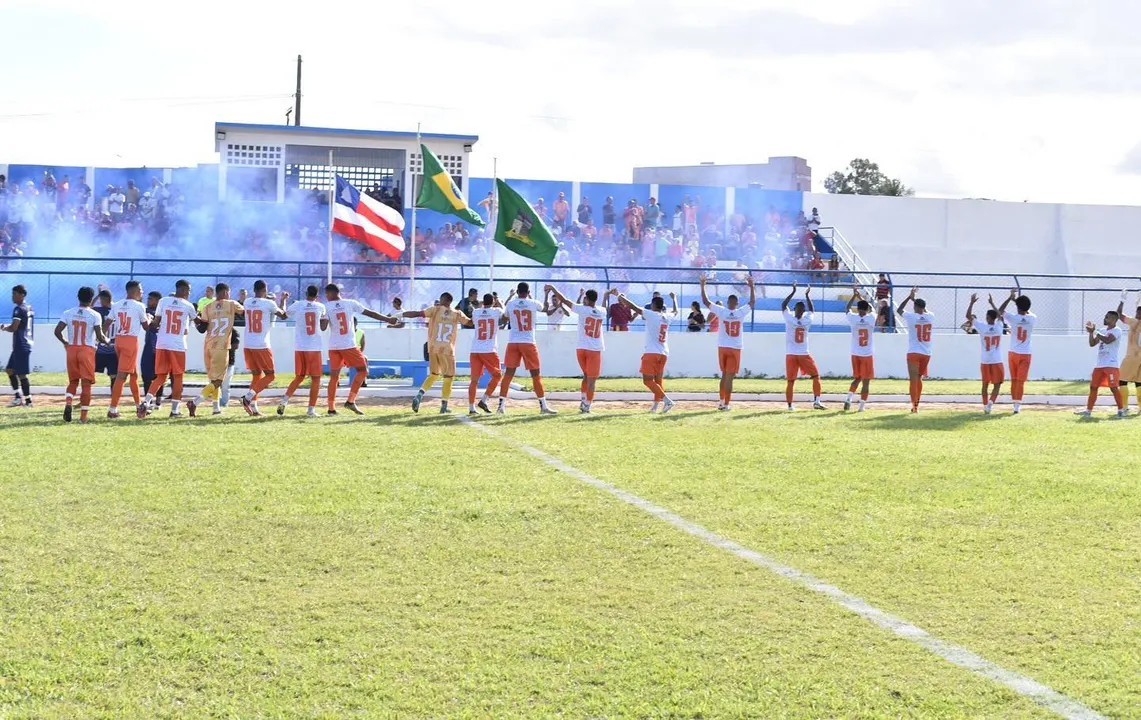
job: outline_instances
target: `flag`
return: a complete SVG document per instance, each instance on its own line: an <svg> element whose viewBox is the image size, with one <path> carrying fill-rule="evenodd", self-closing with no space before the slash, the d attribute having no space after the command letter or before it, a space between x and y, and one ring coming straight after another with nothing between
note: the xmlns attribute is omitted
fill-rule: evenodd
<svg viewBox="0 0 1141 720"><path fill-rule="evenodd" d="M454 215L467 222L482 227L486 225L483 219L469 207L449 174L443 169L438 160L426 146L421 144L423 163L423 181L416 204L417 208L430 209L441 213Z"/></svg>
<svg viewBox="0 0 1141 720"><path fill-rule="evenodd" d="M535 260L547 266L552 266L557 250L557 245L550 231L541 221L526 200L501 180L497 179L498 203L498 222L494 240L515 253Z"/></svg>
<svg viewBox="0 0 1141 720"><path fill-rule="evenodd" d="M402 233L405 225L402 213L363 194L341 176L337 175L335 196L332 211L333 216L332 231L339 234L356 240L393 259L398 259L406 247Z"/></svg>

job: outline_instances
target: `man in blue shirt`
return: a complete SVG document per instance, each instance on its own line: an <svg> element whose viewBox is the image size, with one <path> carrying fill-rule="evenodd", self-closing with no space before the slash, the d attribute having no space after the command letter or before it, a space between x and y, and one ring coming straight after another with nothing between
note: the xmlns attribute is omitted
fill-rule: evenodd
<svg viewBox="0 0 1141 720"><path fill-rule="evenodd" d="M30 358L34 337L34 308L25 302L27 293L26 289L22 284L12 288L12 301L14 305L12 319L9 324L0 324L0 331L13 333L12 351L7 363L7 372L15 397L8 407L32 406L28 376L31 367Z"/></svg>
<svg viewBox="0 0 1141 720"><path fill-rule="evenodd" d="M159 324L155 323L152 329L148 328L145 335L143 347L140 358L140 371L143 379L144 385L148 392L156 376L155 363ZM155 316L159 302L162 298L162 292L152 291L147 296L147 313ZM165 385L160 386L156 394L154 407L160 407Z"/></svg>
<svg viewBox="0 0 1141 720"><path fill-rule="evenodd" d="M108 343L99 343L96 348L95 373L105 372L108 376L112 386L117 375L118 361L114 344L115 324L111 315L113 297L110 290L100 286L98 297L98 303L91 307L103 318L103 330Z"/></svg>

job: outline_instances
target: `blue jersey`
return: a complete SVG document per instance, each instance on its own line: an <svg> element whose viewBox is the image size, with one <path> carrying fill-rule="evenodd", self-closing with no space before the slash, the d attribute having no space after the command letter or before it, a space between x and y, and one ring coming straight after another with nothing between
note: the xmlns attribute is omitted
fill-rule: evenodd
<svg viewBox="0 0 1141 720"><path fill-rule="evenodd" d="M35 314L32 305L25 303L14 306L12 317L13 325L18 319L20 323L19 328L14 332L13 347L25 350L30 350L34 342L34 320Z"/></svg>
<svg viewBox="0 0 1141 720"><path fill-rule="evenodd" d="M145 355L154 355L156 351L158 337L159 331L157 326L152 330L148 329L145 334L143 351L141 352ZM157 308L148 308L147 313L153 315Z"/></svg>
<svg viewBox="0 0 1141 720"><path fill-rule="evenodd" d="M96 348L97 354L110 355L115 355L115 349L113 344L115 332L115 324L113 321L105 330L106 337L108 338L108 343L99 343ZM91 308L99 314L104 322L111 317L112 307L94 306Z"/></svg>

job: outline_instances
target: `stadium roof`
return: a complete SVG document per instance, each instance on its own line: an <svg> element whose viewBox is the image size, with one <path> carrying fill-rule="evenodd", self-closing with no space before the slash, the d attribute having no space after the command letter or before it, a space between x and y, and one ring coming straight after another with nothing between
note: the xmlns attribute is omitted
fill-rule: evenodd
<svg viewBox="0 0 1141 720"><path fill-rule="evenodd" d="M306 134L320 134L353 136L414 137L417 133L397 131L315 127L271 124L259 124L218 122L214 125L217 132L229 129L238 130L267 131ZM478 136L472 135L428 133L421 133L421 138L452 140L460 140L473 143L479 140Z"/></svg>

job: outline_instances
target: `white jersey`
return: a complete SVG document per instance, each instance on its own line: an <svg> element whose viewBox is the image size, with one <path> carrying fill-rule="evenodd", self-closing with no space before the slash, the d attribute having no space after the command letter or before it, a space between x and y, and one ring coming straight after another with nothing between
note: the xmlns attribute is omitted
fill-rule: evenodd
<svg viewBox="0 0 1141 720"><path fill-rule="evenodd" d="M95 332L96 328L101 326L102 318L93 310L89 307L74 307L61 314L60 321L66 325L69 345L94 348L96 344L96 337Z"/></svg>
<svg viewBox="0 0 1141 720"><path fill-rule="evenodd" d="M156 348L161 350L186 352L186 336L193 321L198 314L197 308L188 300L175 297L163 297L159 302L154 315L159 319L159 325Z"/></svg>
<svg viewBox="0 0 1141 720"><path fill-rule="evenodd" d="M1003 333L1003 324L997 321L992 324L987 323L985 319L975 319L972 323L980 338L981 348L981 365L1002 364L1001 347L1001 341Z"/></svg>
<svg viewBox="0 0 1141 720"><path fill-rule="evenodd" d="M506 304L505 312L508 316L510 324L508 343L535 344L535 339L534 333L537 321L537 315L543 311L543 304L530 298L515 298Z"/></svg>
<svg viewBox="0 0 1141 720"><path fill-rule="evenodd" d="M1098 334L1107 337L1113 337L1114 341L1110 343L1100 342L1097 347L1098 348L1096 368L1119 368L1119 349L1122 344L1122 338L1123 334L1121 328L1116 326L1113 328L1103 328Z"/></svg>
<svg viewBox="0 0 1141 720"><path fill-rule="evenodd" d="M498 353L497 336L499 322L504 313L503 309L496 307L484 308L473 309L471 317L474 328L474 336L470 348L470 354Z"/></svg>
<svg viewBox="0 0 1141 720"><path fill-rule="evenodd" d="M785 308L783 314L785 325L786 355L802 356L810 354L808 346L808 334L813 321L813 313L807 311L798 319L793 312Z"/></svg>
<svg viewBox="0 0 1141 720"><path fill-rule="evenodd" d="M578 333L577 342L577 349L596 351L604 351L604 327L606 323L606 313L597 307L576 304L571 307L577 318Z"/></svg>
<svg viewBox="0 0 1141 720"><path fill-rule="evenodd" d="M116 336L129 336L142 339L145 333L145 326L147 322L147 311L145 306L139 301L127 299L113 303L111 316L114 320Z"/></svg>
<svg viewBox="0 0 1141 720"><path fill-rule="evenodd" d="M708 313L717 317L719 321L718 331L718 347L741 349L743 345L742 331L745 319L749 317L751 310L747 305L743 306L739 305L736 309L732 310L719 305L711 305L708 309Z"/></svg>
<svg viewBox="0 0 1141 720"><path fill-rule="evenodd" d="M925 312L921 314L913 312L904 312L902 318L908 326L908 354L914 354L931 355L931 346L934 318L933 314Z"/></svg>
<svg viewBox="0 0 1141 720"><path fill-rule="evenodd" d="M1037 317L1032 312L1025 315L1006 312L1003 317L1006 323L1011 329L1012 338L1009 352L1028 355L1032 354L1032 335L1037 322Z"/></svg>
<svg viewBox="0 0 1141 720"><path fill-rule="evenodd" d="M249 298L243 303L246 330L242 339L244 348L254 350L271 349L269 337L272 324L278 309L276 304L269 298Z"/></svg>
<svg viewBox="0 0 1141 720"><path fill-rule="evenodd" d="M672 311L658 312L651 310L643 310L642 313L645 320L645 333L644 354L659 354L668 356L669 352L668 343L668 333L671 321L676 314Z"/></svg>
<svg viewBox="0 0 1141 720"><path fill-rule="evenodd" d="M876 316L872 311L861 317L857 312L849 312L846 317L851 329L851 355L857 357L872 357L874 353L874 336L876 321Z"/></svg>
<svg viewBox="0 0 1141 720"><path fill-rule="evenodd" d="M355 336L355 329L353 323L354 316L364 311L364 306L355 299L342 299L326 303L326 311L330 322L328 348L330 350L349 350L356 347Z"/></svg>
<svg viewBox="0 0 1141 720"><path fill-rule="evenodd" d="M322 348L322 335L320 325L320 319L327 317L326 307L320 302L306 300L300 300L292 303L286 311L288 317L294 321L294 350L300 352L320 352Z"/></svg>

